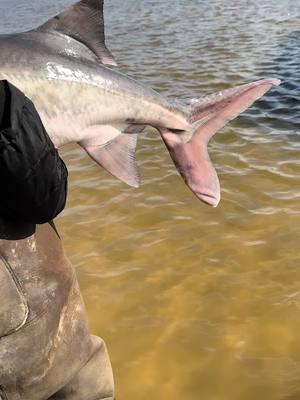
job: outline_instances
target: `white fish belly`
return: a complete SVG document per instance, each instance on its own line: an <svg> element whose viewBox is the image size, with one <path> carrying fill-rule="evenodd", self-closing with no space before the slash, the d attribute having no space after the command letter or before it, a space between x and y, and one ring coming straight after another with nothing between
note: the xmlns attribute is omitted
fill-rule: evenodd
<svg viewBox="0 0 300 400"><path fill-rule="evenodd" d="M78 142L84 140L86 128L97 125L113 125L127 123L137 123L161 127L167 126L182 129L187 125L186 119L181 114L171 111L162 105L141 96L116 90L110 90L105 84L100 87L94 84L55 79L44 79L39 76L34 76L30 71L12 70L6 72L0 71L0 79L7 79L22 91L32 100L43 122L48 133L56 147L73 141Z"/></svg>

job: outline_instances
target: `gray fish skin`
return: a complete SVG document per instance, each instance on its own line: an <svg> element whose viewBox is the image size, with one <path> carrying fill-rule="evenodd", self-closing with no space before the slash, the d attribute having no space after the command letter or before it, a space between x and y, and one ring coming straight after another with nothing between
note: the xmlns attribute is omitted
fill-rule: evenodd
<svg viewBox="0 0 300 400"><path fill-rule="evenodd" d="M188 125L187 116L182 110L176 109L167 100L151 89L124 75L99 64L91 52L80 43L73 39L62 34L34 32L20 34L0 36L0 79L7 79L24 92L34 103L52 140L57 147L73 141L78 142L88 138L86 128L96 125L109 125L117 123L125 123L151 125L155 127L167 127L171 129L185 129Z"/></svg>
<svg viewBox="0 0 300 400"><path fill-rule="evenodd" d="M110 69L101 64L116 64L105 43L103 13L103 0L82 0L36 29L25 33L0 36L0 79L7 79L20 89L33 101L54 144L58 147L70 142L76 142L82 146L92 159L112 174L133 187L140 185L135 159L135 148L138 135L147 124L158 129L176 167L187 185L196 196L205 203L215 207L220 201L220 184L215 170L210 160L207 149L208 142L217 131L247 108L273 86L281 82L276 79L267 79L236 87L204 97L186 107L181 107L144 85L114 70Z"/></svg>

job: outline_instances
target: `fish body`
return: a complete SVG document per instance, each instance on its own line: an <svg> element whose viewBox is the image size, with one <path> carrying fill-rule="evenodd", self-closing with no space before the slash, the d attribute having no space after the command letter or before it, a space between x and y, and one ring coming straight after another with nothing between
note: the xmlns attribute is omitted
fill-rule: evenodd
<svg viewBox="0 0 300 400"><path fill-rule="evenodd" d="M188 125L186 112L174 107L171 102L150 88L123 74L102 65L95 60L93 54L80 43L60 33L36 32L0 36L0 79L7 79L23 91L33 101L54 144L59 147L72 141L78 142L89 139L86 130L91 126L98 126L118 124L139 124L178 129L185 129ZM103 136L103 144L113 138L108 134Z"/></svg>
<svg viewBox="0 0 300 400"><path fill-rule="evenodd" d="M116 65L113 57L105 45L103 14L103 0L81 0L72 7L51 19L33 31L17 34L0 36L0 79L7 79L21 90L33 101L54 144L58 147L70 142L76 142L82 146L91 158L121 180L134 187L140 185L135 159L135 149L138 135L146 125L152 126L159 131L179 172L188 186L200 200L213 206L217 205L220 199L220 187L217 175L210 161L207 150L207 144L216 131L242 112L274 85L280 84L278 80L264 80L240 86L202 98L188 106L180 106L146 86L119 72L106 67L105 64Z"/></svg>

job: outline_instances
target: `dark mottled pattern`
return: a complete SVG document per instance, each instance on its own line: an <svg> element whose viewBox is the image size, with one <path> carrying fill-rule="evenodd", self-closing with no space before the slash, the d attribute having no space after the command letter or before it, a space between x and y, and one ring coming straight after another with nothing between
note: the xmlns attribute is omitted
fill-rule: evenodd
<svg viewBox="0 0 300 400"><path fill-rule="evenodd" d="M283 79L282 85L274 89L238 119L220 132L209 147L219 172L222 188L222 200L219 208L212 210L200 204L185 187L178 176L160 139L154 132L148 131L139 145L138 158L143 182L141 188L134 190L126 187L91 163L76 146L63 151L71 174L69 205L59 223L70 256L77 268L82 289L89 311L93 331L106 339L115 369L117 397L121 399L250 400L297 400L300 396L300 269L299 243L300 237L300 126L300 32L300 5L298 0L233 0L190 1L178 0L106 0L107 43L119 63L120 69L167 95L184 99L261 78L273 77ZM2 30L19 30L20 25L28 26L38 20L32 9L50 15L54 6L64 3L44 0L1 0L0 9L7 17L2 23Z"/></svg>

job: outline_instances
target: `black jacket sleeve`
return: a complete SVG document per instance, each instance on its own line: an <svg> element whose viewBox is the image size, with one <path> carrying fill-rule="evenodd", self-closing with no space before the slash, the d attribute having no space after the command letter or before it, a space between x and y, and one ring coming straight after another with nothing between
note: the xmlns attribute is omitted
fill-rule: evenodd
<svg viewBox="0 0 300 400"><path fill-rule="evenodd" d="M27 223L40 224L50 221L62 211L65 205L67 193L67 169L50 139L32 102L20 91L7 81L0 81L0 211L0 215L13 220Z"/></svg>

